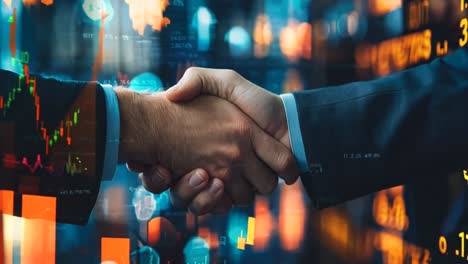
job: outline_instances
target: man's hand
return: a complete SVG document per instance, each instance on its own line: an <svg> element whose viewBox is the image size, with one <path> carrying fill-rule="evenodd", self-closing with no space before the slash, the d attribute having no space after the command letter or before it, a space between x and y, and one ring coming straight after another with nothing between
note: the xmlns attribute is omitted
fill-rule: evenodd
<svg viewBox="0 0 468 264"><path fill-rule="evenodd" d="M162 164L175 174L175 180L195 168L204 168L211 176L222 180L226 189L234 204L241 205L249 204L253 199L255 191L264 194L269 194L276 188L277 180L274 171L289 175L295 173L296 169L293 158L289 150L283 145L264 132L253 122L229 102L210 96L201 97L188 103L182 104L175 104L166 99L164 92L153 95L140 95L125 91L117 91L120 105L121 117L121 136L119 161L133 161L143 164ZM159 186L170 186L175 182L174 178L168 183L163 177Z"/></svg>
<svg viewBox="0 0 468 264"><path fill-rule="evenodd" d="M230 102L238 107L255 121L259 127L291 149L289 134L284 107L280 97L267 91L243 78L243 77L234 71L230 70L223 70L199 68L192 67L188 69L180 81L174 86L167 91L167 98L172 101L177 102L188 101L200 95L205 94L217 96ZM294 183L298 178L299 174L297 170L284 173L280 171L276 171L285 181L288 185Z"/></svg>
<svg viewBox="0 0 468 264"><path fill-rule="evenodd" d="M211 178L205 170L201 169L195 169L185 175L172 186L170 194L171 202L176 208L189 208L193 213L201 215L209 212L221 214L227 211L232 207L232 203L228 196L224 194L224 183L220 180L216 178ZM166 168L158 165L150 166L143 166L134 162L129 162L127 165L128 169L134 172L139 173L139 177L145 189L154 193L160 193L164 191L161 181L170 183L172 176Z"/></svg>

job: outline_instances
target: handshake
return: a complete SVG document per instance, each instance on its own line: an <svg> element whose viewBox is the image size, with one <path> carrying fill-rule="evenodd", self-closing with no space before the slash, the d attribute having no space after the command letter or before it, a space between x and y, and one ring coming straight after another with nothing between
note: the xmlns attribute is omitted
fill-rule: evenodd
<svg viewBox="0 0 468 264"><path fill-rule="evenodd" d="M125 89L116 89L120 107L121 137L119 152L119 161L127 163L129 169L138 173L145 188L156 194L170 188L172 203L179 207L187 207L196 214L215 213L224 213L234 205L239 206L249 205L254 199L256 194L268 195L274 191L278 182L278 174L288 184L294 183L298 178L299 172L292 154L286 116L281 98L249 82L234 71L197 68L189 68L179 82L167 91L150 95L137 94Z"/></svg>

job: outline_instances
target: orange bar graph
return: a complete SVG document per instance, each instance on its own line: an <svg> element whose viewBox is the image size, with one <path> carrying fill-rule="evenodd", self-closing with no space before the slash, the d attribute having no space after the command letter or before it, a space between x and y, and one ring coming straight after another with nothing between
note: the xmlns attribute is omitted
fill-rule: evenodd
<svg viewBox="0 0 468 264"><path fill-rule="evenodd" d="M47 136L46 135L47 131L46 128L42 127L44 126L44 123L42 122L41 121L41 125L42 137L45 141Z"/></svg>
<svg viewBox="0 0 468 264"><path fill-rule="evenodd" d="M60 124L60 137L63 137L64 133L64 121L62 120Z"/></svg>
<svg viewBox="0 0 468 264"><path fill-rule="evenodd" d="M10 216L13 214L14 202L14 195L13 191L5 190L0 190L0 208L2 215L0 218L0 240L0 258L1 256L0 263L5 264L13 264L13 238L12 240L14 229L13 216Z"/></svg>
<svg viewBox="0 0 468 264"><path fill-rule="evenodd" d="M119 238L101 237L101 262L108 261L112 261L118 264L130 264L130 242L129 238Z"/></svg>
<svg viewBox="0 0 468 264"><path fill-rule="evenodd" d="M28 64L24 64L23 67L24 74L26 78L26 84L29 85L30 85L30 81L29 68Z"/></svg>
<svg viewBox="0 0 468 264"><path fill-rule="evenodd" d="M55 264L56 234L56 197L49 197L33 195L22 195L22 205L23 229L21 243L21 264L35 264L39 263L44 264Z"/></svg>
<svg viewBox="0 0 468 264"><path fill-rule="evenodd" d="M3 214L13 215L14 195L13 191L7 190L0 190L0 210L2 213Z"/></svg>

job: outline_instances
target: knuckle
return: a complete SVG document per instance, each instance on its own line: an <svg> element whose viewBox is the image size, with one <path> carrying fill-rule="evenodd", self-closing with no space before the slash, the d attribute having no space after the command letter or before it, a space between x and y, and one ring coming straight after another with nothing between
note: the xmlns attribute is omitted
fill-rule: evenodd
<svg viewBox="0 0 468 264"><path fill-rule="evenodd" d="M145 175L146 174L141 174L140 179L141 177L143 187L148 191L155 194L160 194L165 191L168 187L166 183L162 181L159 180L155 181L153 176Z"/></svg>
<svg viewBox="0 0 468 264"><path fill-rule="evenodd" d="M213 175L213 176L224 181L229 181L231 177L232 173L230 168L219 168Z"/></svg>
<svg viewBox="0 0 468 264"><path fill-rule="evenodd" d="M239 78L240 74L235 71L230 69L225 69L224 71L223 69L225 77L231 80Z"/></svg>
<svg viewBox="0 0 468 264"><path fill-rule="evenodd" d="M196 215L201 215L208 211L209 207L209 203L207 200L203 199L195 199L192 203L190 207L190 210Z"/></svg>
<svg viewBox="0 0 468 264"><path fill-rule="evenodd" d="M284 153L286 154L279 155L278 161L277 166L278 164L278 171L279 173L283 173L285 172L294 164L295 160L292 154L290 153Z"/></svg>
<svg viewBox="0 0 468 264"><path fill-rule="evenodd" d="M199 68L195 67L190 67L185 71L185 75L189 76L193 76L198 74L199 72Z"/></svg>
<svg viewBox="0 0 468 264"><path fill-rule="evenodd" d="M251 126L249 122L248 121L244 119L240 119L237 123L237 126L236 131L238 135L243 136L250 136L251 132Z"/></svg>
<svg viewBox="0 0 468 264"><path fill-rule="evenodd" d="M242 152L239 146L236 146L232 147L229 154L229 159L230 157L231 162L237 162L242 160Z"/></svg>

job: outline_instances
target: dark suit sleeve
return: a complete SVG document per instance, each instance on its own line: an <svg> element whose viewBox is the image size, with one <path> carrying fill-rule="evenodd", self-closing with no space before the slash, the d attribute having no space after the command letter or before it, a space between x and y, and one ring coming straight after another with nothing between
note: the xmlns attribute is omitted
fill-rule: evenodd
<svg viewBox="0 0 468 264"><path fill-rule="evenodd" d="M0 70L0 188L3 194L3 208L13 206L12 213L18 216L41 217L41 209L45 215L54 210L56 220L60 222L80 224L86 223L96 200L99 189L103 166L106 115L105 96L102 88L98 83L75 82L67 82L26 74L19 75L11 72ZM44 207L31 214L27 213L25 208L32 207L26 203L35 203ZM12 194L12 205L5 205L10 199L4 200ZM43 196L51 199L41 200ZM47 205L39 201L48 201Z"/></svg>
<svg viewBox="0 0 468 264"><path fill-rule="evenodd" d="M428 172L435 175L454 171L468 165L468 47L457 51L451 55L428 64L373 81L356 83L304 92L294 93L298 110L299 120L309 167L309 172L302 176L302 180L314 204L320 208L328 206L389 187L411 182L418 184L425 184L425 179L420 176Z"/></svg>

